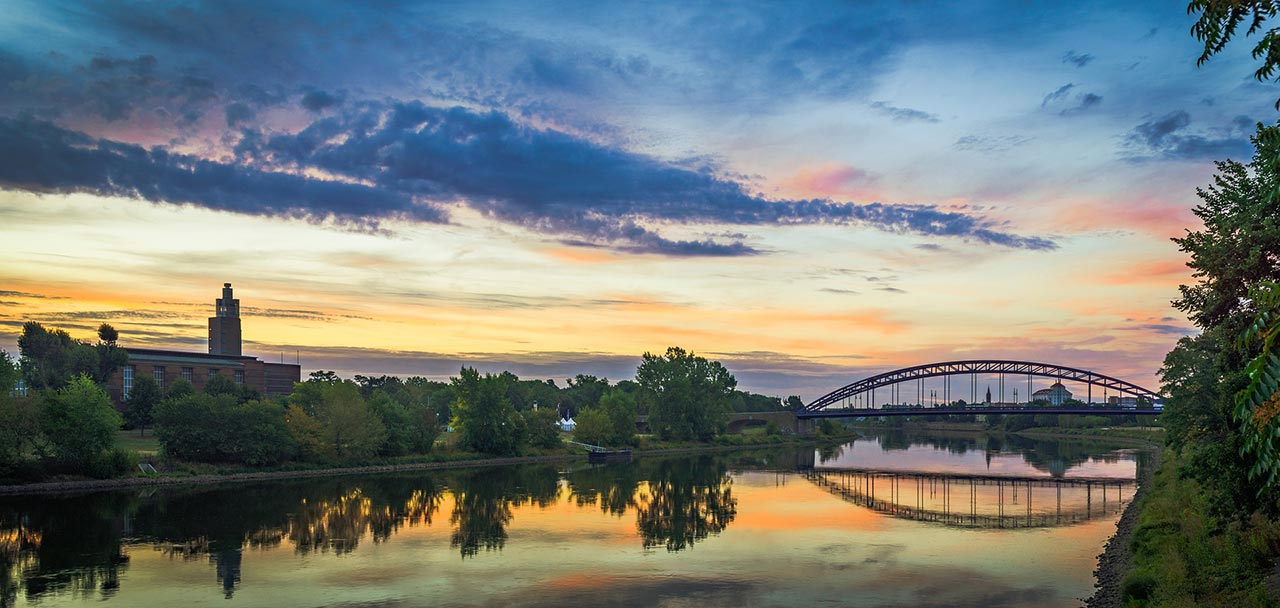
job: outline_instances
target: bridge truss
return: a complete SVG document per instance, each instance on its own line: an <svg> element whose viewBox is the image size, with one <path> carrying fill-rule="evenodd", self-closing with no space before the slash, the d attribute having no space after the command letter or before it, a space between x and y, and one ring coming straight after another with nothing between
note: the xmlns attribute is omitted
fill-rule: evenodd
<svg viewBox="0 0 1280 608"><path fill-rule="evenodd" d="M1003 395L1003 376L1045 377L1088 384L1091 393L1094 386L1120 394L1148 400L1153 404L1161 402L1164 398L1155 392L1132 383L1093 371L1037 362L1002 360L966 360L934 363L893 370L846 385L815 400L804 407L804 412L815 413L834 405L845 403L861 396L866 396L866 409L873 409L875 405L875 390L886 387L894 387L902 383L932 378L970 375L975 378L970 396L977 397L976 375L1001 375L1001 395ZM941 396L946 404L951 402L951 387L948 381Z"/></svg>

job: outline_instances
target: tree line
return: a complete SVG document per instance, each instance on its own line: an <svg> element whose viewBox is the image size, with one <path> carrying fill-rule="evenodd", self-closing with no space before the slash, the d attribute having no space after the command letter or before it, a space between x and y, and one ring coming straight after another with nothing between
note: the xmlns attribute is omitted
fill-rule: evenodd
<svg viewBox="0 0 1280 608"><path fill-rule="evenodd" d="M104 384L128 359L115 330L105 323L99 329L97 343L77 341L64 331L27 322L19 339L20 358L16 361L0 350L0 477L24 482L60 473L104 477L122 475L136 466L136 456L116 446L116 432L122 428L153 432L166 458L184 461L263 467L290 463L349 463L431 454L441 433L454 430L460 450L502 456L544 452L562 447L561 418L576 418L575 441L618 448L637 445L637 420L646 415L650 431L660 440L709 441L725 430L726 417L733 411L766 411L800 407L800 398L779 399L737 390L737 379L721 364L675 346L658 355L645 352L634 379L612 383L606 378L578 374L561 386L553 380L524 380L509 372L489 374L465 367L447 382L411 377L357 375L349 381L330 371L314 371L287 396L267 398L223 375L213 375L199 392L185 378L174 379L163 389L150 374L136 373L120 414L111 403ZM20 379L27 389L25 396L15 392Z"/></svg>

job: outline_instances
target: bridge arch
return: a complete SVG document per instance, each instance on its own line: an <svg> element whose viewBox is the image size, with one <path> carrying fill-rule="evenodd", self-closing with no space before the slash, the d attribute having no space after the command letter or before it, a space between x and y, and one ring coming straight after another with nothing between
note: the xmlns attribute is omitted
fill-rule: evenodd
<svg viewBox="0 0 1280 608"><path fill-rule="evenodd" d="M937 377L985 374L1006 374L1018 376L1044 377L1083 383L1139 398L1145 398L1154 404L1164 400L1160 394L1130 382L1088 370L1037 362L1006 360L963 360L933 363L898 369L876 375L848 384L812 401L803 408L807 412L817 412L846 399L869 393L873 395L876 389L911 381Z"/></svg>

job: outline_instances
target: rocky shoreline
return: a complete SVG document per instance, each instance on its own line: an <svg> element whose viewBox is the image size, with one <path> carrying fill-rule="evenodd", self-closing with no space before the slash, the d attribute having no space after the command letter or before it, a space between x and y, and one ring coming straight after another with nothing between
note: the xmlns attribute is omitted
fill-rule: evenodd
<svg viewBox="0 0 1280 608"><path fill-rule="evenodd" d="M1133 535L1138 523L1142 500L1150 488L1154 473L1161 465L1161 446L1148 442L1143 442L1152 448L1152 465L1139 473L1138 490L1118 521L1116 533L1109 539L1100 555L1097 568L1094 572L1095 584L1094 594L1083 602L1086 608L1122 608L1121 585L1125 576L1132 567L1132 545Z"/></svg>

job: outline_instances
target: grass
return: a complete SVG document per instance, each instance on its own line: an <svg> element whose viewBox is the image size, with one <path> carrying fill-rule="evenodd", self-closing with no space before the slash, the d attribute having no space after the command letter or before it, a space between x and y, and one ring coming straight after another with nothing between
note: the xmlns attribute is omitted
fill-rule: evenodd
<svg viewBox="0 0 1280 608"><path fill-rule="evenodd" d="M147 429L144 435L140 436L139 431L135 430L123 431L125 430L118 431L116 439L116 445L125 450L136 454L140 456L154 456L158 454L160 447L159 443L154 434L153 430Z"/></svg>
<svg viewBox="0 0 1280 608"><path fill-rule="evenodd" d="M1242 608L1276 606L1279 598L1269 595L1266 578L1274 568L1273 561L1280 552L1280 522L1269 520L1257 514L1243 522L1217 522L1209 514L1205 498L1196 481L1178 476L1179 456L1167 449L1161 467L1155 473L1153 483L1139 505L1140 513L1133 539L1134 569L1127 574L1122 584L1124 604L1130 608L1215 606Z"/></svg>

